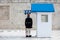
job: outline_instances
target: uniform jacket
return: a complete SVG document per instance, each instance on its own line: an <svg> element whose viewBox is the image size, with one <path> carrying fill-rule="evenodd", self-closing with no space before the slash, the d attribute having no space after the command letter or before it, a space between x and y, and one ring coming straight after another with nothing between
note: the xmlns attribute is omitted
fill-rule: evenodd
<svg viewBox="0 0 60 40"><path fill-rule="evenodd" d="M26 18L25 20L25 24L26 28L32 28L32 24L33 24L32 18Z"/></svg>

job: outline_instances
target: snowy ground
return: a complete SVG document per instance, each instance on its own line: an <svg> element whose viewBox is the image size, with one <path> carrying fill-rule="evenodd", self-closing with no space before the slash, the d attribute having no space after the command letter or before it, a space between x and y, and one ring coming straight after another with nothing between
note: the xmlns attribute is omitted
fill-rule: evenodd
<svg viewBox="0 0 60 40"><path fill-rule="evenodd" d="M31 31L31 33L33 36L33 37L29 38L26 38L25 35L25 31L23 30L7 30L9 31L6 30L2 31L4 30L0 30L0 40L60 40L60 31L58 30L54 30L52 34L52 37L50 38L38 38L34 37L35 35L36 37L36 31L34 30Z"/></svg>

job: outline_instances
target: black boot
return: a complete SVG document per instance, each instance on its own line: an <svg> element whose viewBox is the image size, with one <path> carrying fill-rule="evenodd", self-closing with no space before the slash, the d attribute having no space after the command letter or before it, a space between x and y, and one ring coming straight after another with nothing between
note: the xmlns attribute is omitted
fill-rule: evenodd
<svg viewBox="0 0 60 40"><path fill-rule="evenodd" d="M26 37L29 37L27 34Z"/></svg>

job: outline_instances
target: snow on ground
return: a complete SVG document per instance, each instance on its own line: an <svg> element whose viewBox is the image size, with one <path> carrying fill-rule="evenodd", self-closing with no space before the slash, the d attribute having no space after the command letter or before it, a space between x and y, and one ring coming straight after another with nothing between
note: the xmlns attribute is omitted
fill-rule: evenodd
<svg viewBox="0 0 60 40"><path fill-rule="evenodd" d="M0 31L0 40L60 40L60 31L58 30L54 30L52 33L52 37L50 38L38 38L34 37L28 38L25 37L25 31L23 30L7 30L9 31L6 30L2 31L1 29ZM31 33L33 36L36 36L36 31L34 30L32 30Z"/></svg>
<svg viewBox="0 0 60 40"><path fill-rule="evenodd" d="M2 37L7 36L5 37L9 36L7 37L13 36L24 37L25 37L25 30L0 30L0 36ZM36 31L34 30L32 30L31 33L32 36L36 36Z"/></svg>

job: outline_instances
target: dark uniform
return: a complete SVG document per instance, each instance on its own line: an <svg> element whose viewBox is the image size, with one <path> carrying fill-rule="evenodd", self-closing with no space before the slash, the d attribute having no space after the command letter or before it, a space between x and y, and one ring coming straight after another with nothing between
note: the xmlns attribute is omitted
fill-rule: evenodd
<svg viewBox="0 0 60 40"><path fill-rule="evenodd" d="M32 20L32 18L28 17L30 18L26 18L25 20L25 24L26 28L32 28L32 23L33 25Z"/></svg>
<svg viewBox="0 0 60 40"><path fill-rule="evenodd" d="M31 30L33 22L32 23L32 18L30 18L30 14L27 14L27 19L26 17L25 21L26 33L26 37L31 37Z"/></svg>

